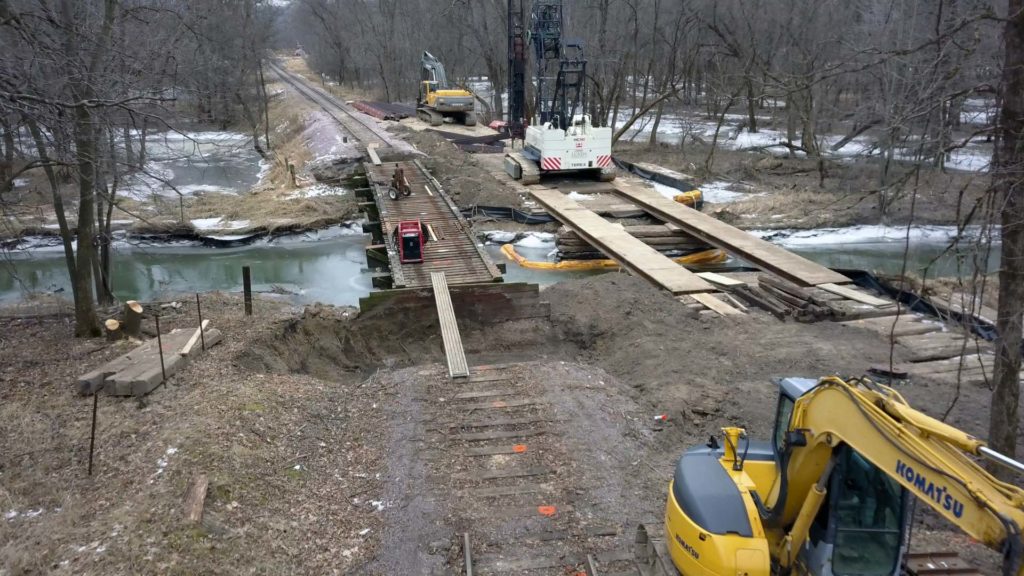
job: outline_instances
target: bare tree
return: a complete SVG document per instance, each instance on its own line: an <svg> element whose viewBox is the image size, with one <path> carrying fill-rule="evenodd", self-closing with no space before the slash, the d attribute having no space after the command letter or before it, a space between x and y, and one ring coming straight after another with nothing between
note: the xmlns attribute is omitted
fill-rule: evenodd
<svg viewBox="0 0 1024 576"><path fill-rule="evenodd" d="M1002 102L997 144L993 164L993 188L1001 208L1000 213L1002 242L997 325L998 337L990 420L989 441L994 449L1010 456L1015 456L1019 420L1020 378L1022 347L1022 317L1024 313L1024 0L1007 0L1008 16L1005 25L1003 79L1001 88ZM998 472L1005 477L1010 473L1003 469Z"/></svg>

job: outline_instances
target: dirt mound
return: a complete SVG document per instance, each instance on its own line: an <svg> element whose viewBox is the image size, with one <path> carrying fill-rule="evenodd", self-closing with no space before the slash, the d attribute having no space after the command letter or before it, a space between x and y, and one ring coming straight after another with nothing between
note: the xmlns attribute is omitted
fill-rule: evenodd
<svg viewBox="0 0 1024 576"><path fill-rule="evenodd" d="M258 340L238 358L239 364L251 370L278 373L296 372L334 380L345 374L357 373L365 376L379 369L401 368L444 361L443 342L436 314L429 310L412 314L406 309L395 311L382 306L366 314L360 314L354 309L318 305L307 307L301 316L283 321L265 337ZM459 321L464 349L472 364L533 359L560 352L559 339L551 324L543 320L519 320L495 325L485 325Z"/></svg>
<svg viewBox="0 0 1024 576"><path fill-rule="evenodd" d="M741 317L696 318L664 291L658 290L642 279L622 274L609 274L555 284L541 294L552 306L552 322L557 332L575 347L576 360L599 366L631 386L639 401L658 413L668 412L695 424L689 435L697 439L729 422L748 425L757 434L767 433L773 414L767 407L775 403L776 391L771 378L790 376L818 377L829 374L861 375L871 364L888 362L887 351L873 334L827 322L815 324L782 323L757 311Z"/></svg>
<svg viewBox="0 0 1024 576"><path fill-rule="evenodd" d="M519 201L516 193L493 177L481 164L475 155L463 152L436 132L426 131L420 132L398 127L403 139L411 143L430 157L422 160L424 164L439 181L460 207L467 207L479 205L494 206L519 206Z"/></svg>

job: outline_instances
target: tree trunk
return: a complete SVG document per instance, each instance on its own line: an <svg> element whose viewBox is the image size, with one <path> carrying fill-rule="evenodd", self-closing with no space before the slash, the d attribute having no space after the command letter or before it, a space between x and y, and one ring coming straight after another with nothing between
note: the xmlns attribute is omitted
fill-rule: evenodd
<svg viewBox="0 0 1024 576"><path fill-rule="evenodd" d="M76 278L75 252L73 246L73 237L67 221L62 198L59 191L59 183L55 172L52 166L44 163L44 171L51 189L52 201L64 250L66 267L70 278ZM26 124L35 144L37 153L41 161L48 163L50 159L47 149L45 140L37 124L32 120L27 120ZM79 298L76 282L72 282L73 301L77 302Z"/></svg>
<svg viewBox="0 0 1024 576"><path fill-rule="evenodd" d="M125 338L124 332L121 328L121 323L115 319L109 319L104 322L104 326L106 331L106 336L108 341L114 341L121 340Z"/></svg>
<svg viewBox="0 0 1024 576"><path fill-rule="evenodd" d="M130 300L125 303L123 311L123 318L121 327L126 337L141 339L141 325L143 310L143 306L136 301Z"/></svg>
<svg viewBox="0 0 1024 576"><path fill-rule="evenodd" d="M758 133L756 111L756 107L757 99L754 93L754 88L753 81L749 74L746 78L747 97L748 131L751 133Z"/></svg>
<svg viewBox="0 0 1024 576"><path fill-rule="evenodd" d="M266 85L262 63L262 59L260 59L258 63L258 69L261 93L263 105L264 127L264 142L266 150L270 150L271 147L269 139L269 98L266 89ZM341 79L339 77L339 87L341 83Z"/></svg>
<svg viewBox="0 0 1024 576"><path fill-rule="evenodd" d="M75 144L76 148L79 190L79 212L78 216L76 273L71 282L76 285L75 317L76 321L75 334L79 337L93 337L101 335L101 327L94 307L93 278L93 269L95 257L95 193L94 168L96 148L92 114L86 107L78 107L75 111Z"/></svg>
<svg viewBox="0 0 1024 576"><path fill-rule="evenodd" d="M655 115L648 143L648 147L654 147L657 143L657 136L664 107L664 100L658 106Z"/></svg>
<svg viewBox="0 0 1024 576"><path fill-rule="evenodd" d="M146 160L146 144L148 128L148 118L143 118L142 128L140 132L138 154L138 167L140 170L144 169Z"/></svg>
<svg viewBox="0 0 1024 576"><path fill-rule="evenodd" d="M997 328L997 350L994 373L994 389L991 404L989 443L992 448L1010 457L1015 457L1017 433L1019 424L1018 407L1020 392L1022 321L1024 314L1024 148L1024 39L1024 0L1008 0L1008 18L1005 29L1005 46L1002 91L1002 104L993 169L994 190L1001 205L1002 243ZM1012 475L1007 468L993 470L1005 480Z"/></svg>
<svg viewBox="0 0 1024 576"><path fill-rule="evenodd" d="M0 144L3 154L3 158L0 162L0 186L4 186L10 179L14 171L14 159L15 145L12 126L5 120L0 117L0 126L3 132L2 144ZM0 193L6 191L0 188Z"/></svg>
<svg viewBox="0 0 1024 576"><path fill-rule="evenodd" d="M123 127L123 139L125 151L125 164L128 166L135 166L135 154L131 144L131 135L129 125L126 121Z"/></svg>

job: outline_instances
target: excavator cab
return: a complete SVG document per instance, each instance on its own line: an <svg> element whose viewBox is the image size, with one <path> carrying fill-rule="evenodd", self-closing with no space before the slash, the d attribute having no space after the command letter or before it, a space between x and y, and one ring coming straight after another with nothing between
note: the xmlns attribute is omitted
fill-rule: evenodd
<svg viewBox="0 0 1024 576"><path fill-rule="evenodd" d="M420 82L420 90L418 104L426 104L433 105L429 97L438 90L438 82L430 80L425 80Z"/></svg>
<svg viewBox="0 0 1024 576"><path fill-rule="evenodd" d="M807 543L802 552L802 560L812 574L857 575L887 576L900 574L900 569L909 499L906 490L850 447L843 445L836 450L836 464L829 481L828 497L811 525Z"/></svg>
<svg viewBox="0 0 1024 576"><path fill-rule="evenodd" d="M850 447L841 443L832 451L835 462L828 480L827 496L810 526L807 544L801 550L801 563L805 565L809 574L825 576L830 575L887 576L900 574L900 566L909 498L905 489ZM800 447L803 440L802 434L792 429L791 423L796 401L819 383L815 379L787 378L778 381L779 393L772 447L775 462L781 467L787 460L784 451Z"/></svg>

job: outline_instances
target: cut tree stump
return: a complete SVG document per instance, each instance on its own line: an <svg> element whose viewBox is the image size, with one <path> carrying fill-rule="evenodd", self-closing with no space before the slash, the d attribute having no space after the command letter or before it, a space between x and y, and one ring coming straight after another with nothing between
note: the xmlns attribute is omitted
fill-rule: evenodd
<svg viewBox="0 0 1024 576"><path fill-rule="evenodd" d="M104 324L108 341L115 341L125 339L125 334L121 327L121 323L115 319L109 319L104 322Z"/></svg>
<svg viewBox="0 0 1024 576"><path fill-rule="evenodd" d="M122 329L127 337L142 340L141 327L143 309L142 305L136 301L132 300L125 303L123 314L124 316Z"/></svg>
<svg viewBox="0 0 1024 576"><path fill-rule="evenodd" d="M195 524L201 523L203 514L205 500L208 488L208 478L206 474L200 474L192 478L187 489L183 505L185 521Z"/></svg>

